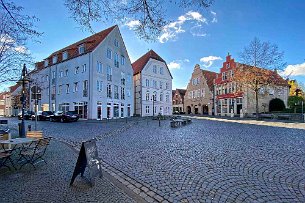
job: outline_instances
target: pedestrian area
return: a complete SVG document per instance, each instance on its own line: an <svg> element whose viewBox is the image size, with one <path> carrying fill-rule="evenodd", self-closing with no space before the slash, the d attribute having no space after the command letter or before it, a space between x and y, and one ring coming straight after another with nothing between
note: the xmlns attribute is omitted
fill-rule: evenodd
<svg viewBox="0 0 305 203"><path fill-rule="evenodd" d="M64 144L52 139L45 155L46 164L42 162L36 165L36 171L30 164L20 170L15 170L9 171L5 168L0 169L0 203L21 202L103 202L107 203L112 202L123 202L121 203L135 202L121 190L112 184L108 179L104 177L101 179L97 178L94 187L91 187L87 180L79 177L76 179L72 187L69 186L77 158L77 154L71 148ZM88 177L87 172L84 177Z"/></svg>

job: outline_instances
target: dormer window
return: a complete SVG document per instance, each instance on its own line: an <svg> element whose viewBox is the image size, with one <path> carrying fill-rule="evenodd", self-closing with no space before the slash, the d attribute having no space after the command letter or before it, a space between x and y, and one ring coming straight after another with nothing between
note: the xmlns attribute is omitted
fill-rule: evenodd
<svg viewBox="0 0 305 203"><path fill-rule="evenodd" d="M65 60L68 58L68 52L66 51L62 53L62 59Z"/></svg>
<svg viewBox="0 0 305 203"><path fill-rule="evenodd" d="M227 63L227 69L230 68L230 63Z"/></svg>
<svg viewBox="0 0 305 203"><path fill-rule="evenodd" d="M57 56L53 56L52 62L53 64L57 63L57 59L58 57Z"/></svg>
<svg viewBox="0 0 305 203"><path fill-rule="evenodd" d="M47 67L48 66L48 62L49 62L47 58L44 62L44 66Z"/></svg>
<svg viewBox="0 0 305 203"><path fill-rule="evenodd" d="M85 48L84 44L81 44L78 49L79 49L79 54L81 54L85 53Z"/></svg>
<svg viewBox="0 0 305 203"><path fill-rule="evenodd" d="M119 47L119 43L117 39L114 40L114 45L117 47Z"/></svg>

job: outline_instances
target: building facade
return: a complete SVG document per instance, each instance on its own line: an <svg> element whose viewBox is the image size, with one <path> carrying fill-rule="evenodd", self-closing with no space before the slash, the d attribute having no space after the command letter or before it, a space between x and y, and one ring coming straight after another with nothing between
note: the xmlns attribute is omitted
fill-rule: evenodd
<svg viewBox="0 0 305 203"><path fill-rule="evenodd" d="M130 60L118 26L113 26L53 53L42 62L36 63L36 68L31 74L32 86L36 85L41 88L41 99L38 103L38 110L65 111L76 111L82 119L95 119L127 117L133 116L133 82L132 78L133 72Z"/></svg>
<svg viewBox="0 0 305 203"><path fill-rule="evenodd" d="M172 76L169 70L165 61L156 53L152 49L132 64L133 69L133 73L135 102L135 114L143 117L145 116L168 115L172 115Z"/></svg>
<svg viewBox="0 0 305 203"><path fill-rule="evenodd" d="M213 82L216 77L216 73L210 71L202 70L198 64L194 66L194 68L191 79L190 80L187 86L185 99L184 100L184 107L186 114L192 114L209 115L213 115Z"/></svg>
<svg viewBox="0 0 305 203"><path fill-rule="evenodd" d="M173 90L172 98L173 104L173 113L183 113L185 112L184 107L184 99L186 91L185 89L175 89L177 90Z"/></svg>
<svg viewBox="0 0 305 203"><path fill-rule="evenodd" d="M215 115L224 116L228 116L234 113L234 115L243 113L244 114L251 114L256 113L256 107L255 92L251 89L241 84L238 84L234 79L234 71L238 68L251 68L250 66L236 62L234 60L229 54L224 62L219 74L218 73L215 82L214 92L215 98L214 103ZM266 75L271 73L276 76L277 81L271 86L266 87L261 89L258 94L258 100L259 112L269 112L269 104L272 99L278 98L282 100L286 107L288 99L289 89L287 82L276 73L269 70L263 69Z"/></svg>

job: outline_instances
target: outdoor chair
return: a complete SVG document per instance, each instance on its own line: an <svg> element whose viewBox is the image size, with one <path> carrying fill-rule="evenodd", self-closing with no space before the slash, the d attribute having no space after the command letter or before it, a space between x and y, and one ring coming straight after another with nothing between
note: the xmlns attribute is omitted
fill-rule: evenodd
<svg viewBox="0 0 305 203"><path fill-rule="evenodd" d="M31 138L43 138L43 132L41 131L28 131L26 135L26 137Z"/></svg>
<svg viewBox="0 0 305 203"><path fill-rule="evenodd" d="M13 168L16 169L11 158L11 153L8 151L4 152L0 152L0 168L5 167L9 169L11 172L11 168L7 165L8 161L12 164Z"/></svg>
<svg viewBox="0 0 305 203"><path fill-rule="evenodd" d="M31 164L36 170L35 164L37 164L42 161L46 163L46 162L43 158L43 157L50 142L51 138L52 137L46 137L32 142L34 143L29 146L33 146L34 144L34 147L27 147L23 148L20 152L20 156L19 160L23 160L22 159L26 162L21 165L20 169L27 164Z"/></svg>

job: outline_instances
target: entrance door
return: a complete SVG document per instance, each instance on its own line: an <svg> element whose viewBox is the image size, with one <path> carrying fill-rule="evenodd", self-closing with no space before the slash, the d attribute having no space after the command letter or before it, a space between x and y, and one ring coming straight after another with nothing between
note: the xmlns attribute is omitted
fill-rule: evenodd
<svg viewBox="0 0 305 203"><path fill-rule="evenodd" d="M102 120L102 105L98 105L97 108L97 120Z"/></svg>
<svg viewBox="0 0 305 203"><path fill-rule="evenodd" d="M108 119L111 118L111 106L107 106L107 117Z"/></svg>
<svg viewBox="0 0 305 203"><path fill-rule="evenodd" d="M237 114L240 114L240 110L242 109L242 104L237 104Z"/></svg>
<svg viewBox="0 0 305 203"><path fill-rule="evenodd" d="M197 105L196 107L195 105L194 110L195 114L198 114L199 113Z"/></svg>
<svg viewBox="0 0 305 203"><path fill-rule="evenodd" d="M204 115L207 115L208 113L208 106L207 105L203 105L202 107L202 111Z"/></svg>
<svg viewBox="0 0 305 203"><path fill-rule="evenodd" d="M191 114L191 107L189 106L187 106L187 114Z"/></svg>

